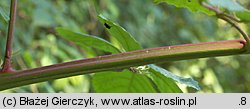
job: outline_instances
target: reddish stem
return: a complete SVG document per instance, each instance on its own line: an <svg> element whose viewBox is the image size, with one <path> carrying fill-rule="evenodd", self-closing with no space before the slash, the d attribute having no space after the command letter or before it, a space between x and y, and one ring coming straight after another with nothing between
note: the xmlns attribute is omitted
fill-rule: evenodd
<svg viewBox="0 0 250 109"><path fill-rule="evenodd" d="M8 30L8 33L6 47L4 61L2 71L0 71L0 73L5 73L12 72L15 70L13 70L11 65L12 51L12 47L14 32L14 26L16 18L16 14L17 0L11 0L10 18Z"/></svg>
<svg viewBox="0 0 250 109"><path fill-rule="evenodd" d="M210 42L195 44L189 44L170 46L154 48L140 50L122 53L110 55L95 57L97 58L90 58L79 60L47 66L32 69L24 70L19 70L15 72L11 73L0 74L0 90L8 89L11 88L45 81L79 75L91 73L97 73L103 71L122 69L131 67L136 66L154 63L160 63L164 62L173 61L202 58L209 57L223 56L241 54L245 54L247 50L244 46L247 43L243 40L228 40L226 41Z"/></svg>

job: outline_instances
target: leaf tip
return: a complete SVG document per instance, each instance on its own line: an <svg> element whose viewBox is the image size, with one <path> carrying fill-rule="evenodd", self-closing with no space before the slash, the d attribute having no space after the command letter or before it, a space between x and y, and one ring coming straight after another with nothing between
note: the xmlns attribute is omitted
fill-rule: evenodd
<svg viewBox="0 0 250 109"><path fill-rule="evenodd" d="M154 5L155 4L159 4L161 2L157 0L153 0Z"/></svg>

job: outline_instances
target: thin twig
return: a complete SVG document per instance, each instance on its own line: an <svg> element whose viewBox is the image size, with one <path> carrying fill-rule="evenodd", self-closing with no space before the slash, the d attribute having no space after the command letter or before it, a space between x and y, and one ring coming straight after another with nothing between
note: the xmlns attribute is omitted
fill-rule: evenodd
<svg viewBox="0 0 250 109"><path fill-rule="evenodd" d="M215 12L217 14L215 15L223 16L227 17L236 22L241 22L241 21L233 16L230 15L220 11L220 10L207 4L203 3L202 4L202 5L210 10Z"/></svg>
<svg viewBox="0 0 250 109"><path fill-rule="evenodd" d="M250 47L250 40L246 32L241 29L235 22L240 22L239 20L232 16L226 14L222 12L218 9L209 5L208 5L204 3L202 3L202 5L210 10L215 12L217 17L229 23L230 24L239 31L244 38L245 39L247 47Z"/></svg>
<svg viewBox="0 0 250 109"><path fill-rule="evenodd" d="M238 25L228 18L224 16L220 16L219 18L227 22L237 29L242 35L246 41L247 43L248 41L248 46L250 41L250 40L246 32L241 29Z"/></svg>
<svg viewBox="0 0 250 109"><path fill-rule="evenodd" d="M233 16L230 15L225 13L226 12L221 12L218 8L211 6L205 3L201 0L199 0L199 4L205 7L206 8L207 8L212 11L213 11L218 15L222 15L227 17L236 22L239 22L240 24L241 21Z"/></svg>
<svg viewBox="0 0 250 109"><path fill-rule="evenodd" d="M11 0L10 15L10 19L8 29L8 33L6 47L4 60L3 67L1 72L9 72L13 71L11 64L12 52L12 47L14 32L14 26L16 18L16 12L17 4L17 0Z"/></svg>

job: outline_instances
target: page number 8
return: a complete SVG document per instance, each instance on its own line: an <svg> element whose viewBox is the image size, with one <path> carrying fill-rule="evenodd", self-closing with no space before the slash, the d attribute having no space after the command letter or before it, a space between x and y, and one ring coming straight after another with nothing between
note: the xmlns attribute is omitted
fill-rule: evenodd
<svg viewBox="0 0 250 109"><path fill-rule="evenodd" d="M246 97L241 97L241 101L239 105L246 105Z"/></svg>

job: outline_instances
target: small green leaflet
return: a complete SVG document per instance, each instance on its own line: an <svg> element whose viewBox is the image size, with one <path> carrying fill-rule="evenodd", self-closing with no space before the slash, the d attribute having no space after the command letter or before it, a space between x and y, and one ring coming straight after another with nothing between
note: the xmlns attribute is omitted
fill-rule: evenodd
<svg viewBox="0 0 250 109"><path fill-rule="evenodd" d="M186 8L193 12L202 12L207 14L208 15L214 15L216 14L212 11L211 11L208 9L200 5L199 0L154 0L155 3L158 3L165 2L169 4L173 5L180 8Z"/></svg>
<svg viewBox="0 0 250 109"><path fill-rule="evenodd" d="M145 75L135 73L128 70L125 70L121 72L106 71L108 72L101 72L94 74L92 78L92 82L94 89L97 93L152 93L156 92L156 91L153 86L148 77Z"/></svg>
<svg viewBox="0 0 250 109"><path fill-rule="evenodd" d="M188 86L197 89L195 90L200 90L200 88L198 84L198 82L191 78L185 78L175 75L172 73L162 68L152 64L150 64L149 67L165 76L166 78L168 78L166 77L171 78L177 82L184 84Z"/></svg>
<svg viewBox="0 0 250 109"><path fill-rule="evenodd" d="M250 22L250 11L244 11L240 12L236 12L236 16L243 22Z"/></svg>
<svg viewBox="0 0 250 109"><path fill-rule="evenodd" d="M101 23L105 26L107 31L109 32L112 37L116 38L119 43L121 44L125 51L130 51L142 49L142 48L138 42L134 39L130 33L129 33L123 28L117 24L109 20L102 15L99 15L98 17Z"/></svg>
<svg viewBox="0 0 250 109"><path fill-rule="evenodd" d="M59 35L67 40L73 41L75 43L79 45L81 45L95 48L101 50L108 52L115 53L120 53L120 50L119 50L110 43L103 39L98 37L85 34L73 32L69 30L62 28L57 28L56 30Z"/></svg>

